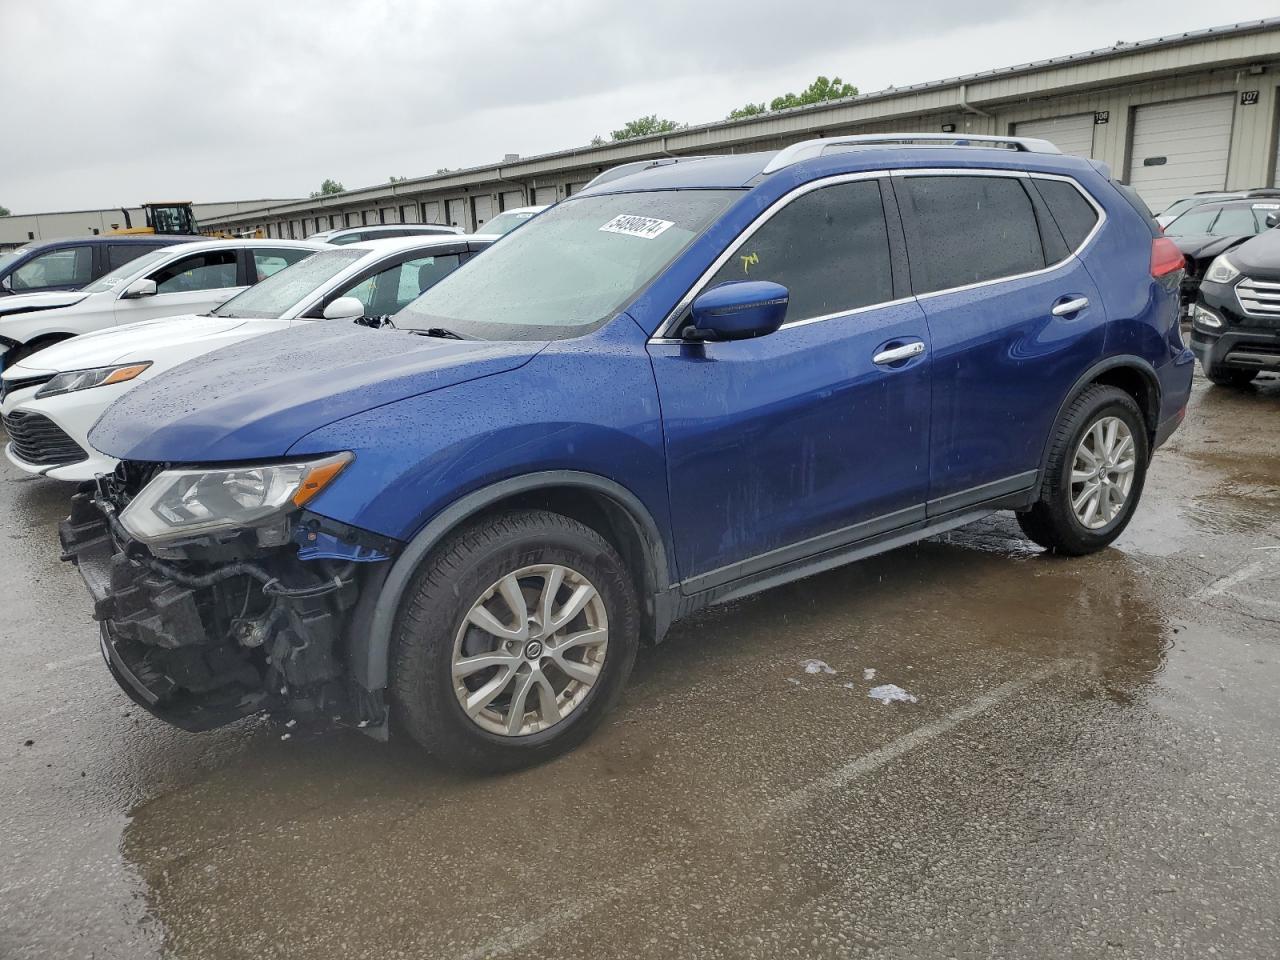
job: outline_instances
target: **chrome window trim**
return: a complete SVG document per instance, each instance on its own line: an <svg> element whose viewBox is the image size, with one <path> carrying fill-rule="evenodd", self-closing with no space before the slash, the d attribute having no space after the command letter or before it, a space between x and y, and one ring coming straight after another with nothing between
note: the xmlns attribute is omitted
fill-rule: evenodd
<svg viewBox="0 0 1280 960"><path fill-rule="evenodd" d="M797 198L815 190L848 182L883 178L889 175L888 170L877 170L835 175L807 182L790 190L758 215L712 263L695 282L665 318L649 339L649 343L684 343L682 338L670 336L678 319L710 280L737 251L743 245L781 210ZM849 311L818 317L786 322L779 329L785 329L792 326L843 315ZM859 310L874 308L885 304L874 304L854 309Z"/></svg>
<svg viewBox="0 0 1280 960"><path fill-rule="evenodd" d="M779 330L838 318L880 308L1037 276L1058 270L1077 258L1091 244L1108 219L1105 209L1074 177L1068 175L996 168L909 168L869 171L836 175L802 184L782 196L760 214L693 284L648 340L651 344L682 344L687 342L678 336L673 336L675 323L710 280L750 237L793 200L813 190L848 182L888 177L933 176L1000 176L1021 179L1055 180L1068 183L1090 204L1098 218L1095 225L1082 241L1063 258L1037 270L890 300L835 313L785 322Z"/></svg>

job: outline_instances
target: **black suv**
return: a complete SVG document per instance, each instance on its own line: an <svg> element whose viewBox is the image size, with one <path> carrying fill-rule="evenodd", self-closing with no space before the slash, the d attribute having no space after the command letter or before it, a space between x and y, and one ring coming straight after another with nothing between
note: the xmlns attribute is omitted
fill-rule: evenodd
<svg viewBox="0 0 1280 960"><path fill-rule="evenodd" d="M1271 229L1216 258L1206 271L1191 310L1192 328L1191 345L1206 375L1213 383L1226 386L1238 386L1251 382L1262 370L1280 370L1280 230Z"/></svg>

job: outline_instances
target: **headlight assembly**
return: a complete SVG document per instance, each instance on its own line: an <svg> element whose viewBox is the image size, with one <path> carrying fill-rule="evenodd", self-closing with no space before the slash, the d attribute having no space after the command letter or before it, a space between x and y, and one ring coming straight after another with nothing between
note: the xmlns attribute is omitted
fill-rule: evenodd
<svg viewBox="0 0 1280 960"><path fill-rule="evenodd" d="M147 543L158 543L221 532L232 532L264 526L302 507L324 489L354 457L351 453L342 453L320 459L276 464L238 466L216 469L183 469L164 471L151 480L120 514L120 522L132 537Z"/></svg>
<svg viewBox="0 0 1280 960"><path fill-rule="evenodd" d="M1212 331L1219 331L1224 325L1221 316L1216 312L1198 303L1192 306L1191 315L1194 326L1203 330Z"/></svg>
<svg viewBox="0 0 1280 960"><path fill-rule="evenodd" d="M131 364L103 367L60 373L43 385L35 395L36 400L101 386L126 382L135 378L151 366L151 361Z"/></svg>
<svg viewBox="0 0 1280 960"><path fill-rule="evenodd" d="M1219 255L1210 265L1204 276L1204 280L1215 283L1230 283L1240 276L1240 272L1225 255Z"/></svg>

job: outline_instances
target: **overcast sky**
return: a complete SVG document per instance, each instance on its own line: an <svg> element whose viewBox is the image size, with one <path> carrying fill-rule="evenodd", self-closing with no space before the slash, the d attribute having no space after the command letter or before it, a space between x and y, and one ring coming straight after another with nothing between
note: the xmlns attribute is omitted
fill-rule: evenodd
<svg viewBox="0 0 1280 960"><path fill-rule="evenodd" d="M6 107L0 125L0 202L16 213L113 206L157 199L222 200L305 196L329 176L352 188L500 159L507 152L528 155L581 145L637 116L654 113L690 124L717 120L736 106L802 88L818 74L838 75L867 92L1178 32L1273 15L1276 0L1239 0L1221 8L1193 0L1113 0L867 3L842 1L600 0L380 0L0 0L0 86Z"/></svg>

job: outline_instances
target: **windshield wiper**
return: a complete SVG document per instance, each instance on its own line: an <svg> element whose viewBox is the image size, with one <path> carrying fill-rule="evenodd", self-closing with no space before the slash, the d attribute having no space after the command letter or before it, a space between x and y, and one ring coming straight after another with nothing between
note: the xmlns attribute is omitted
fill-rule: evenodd
<svg viewBox="0 0 1280 960"><path fill-rule="evenodd" d="M416 329L409 331L417 335L447 339L462 340L467 339L455 332L442 327L431 327L423 329Z"/></svg>

